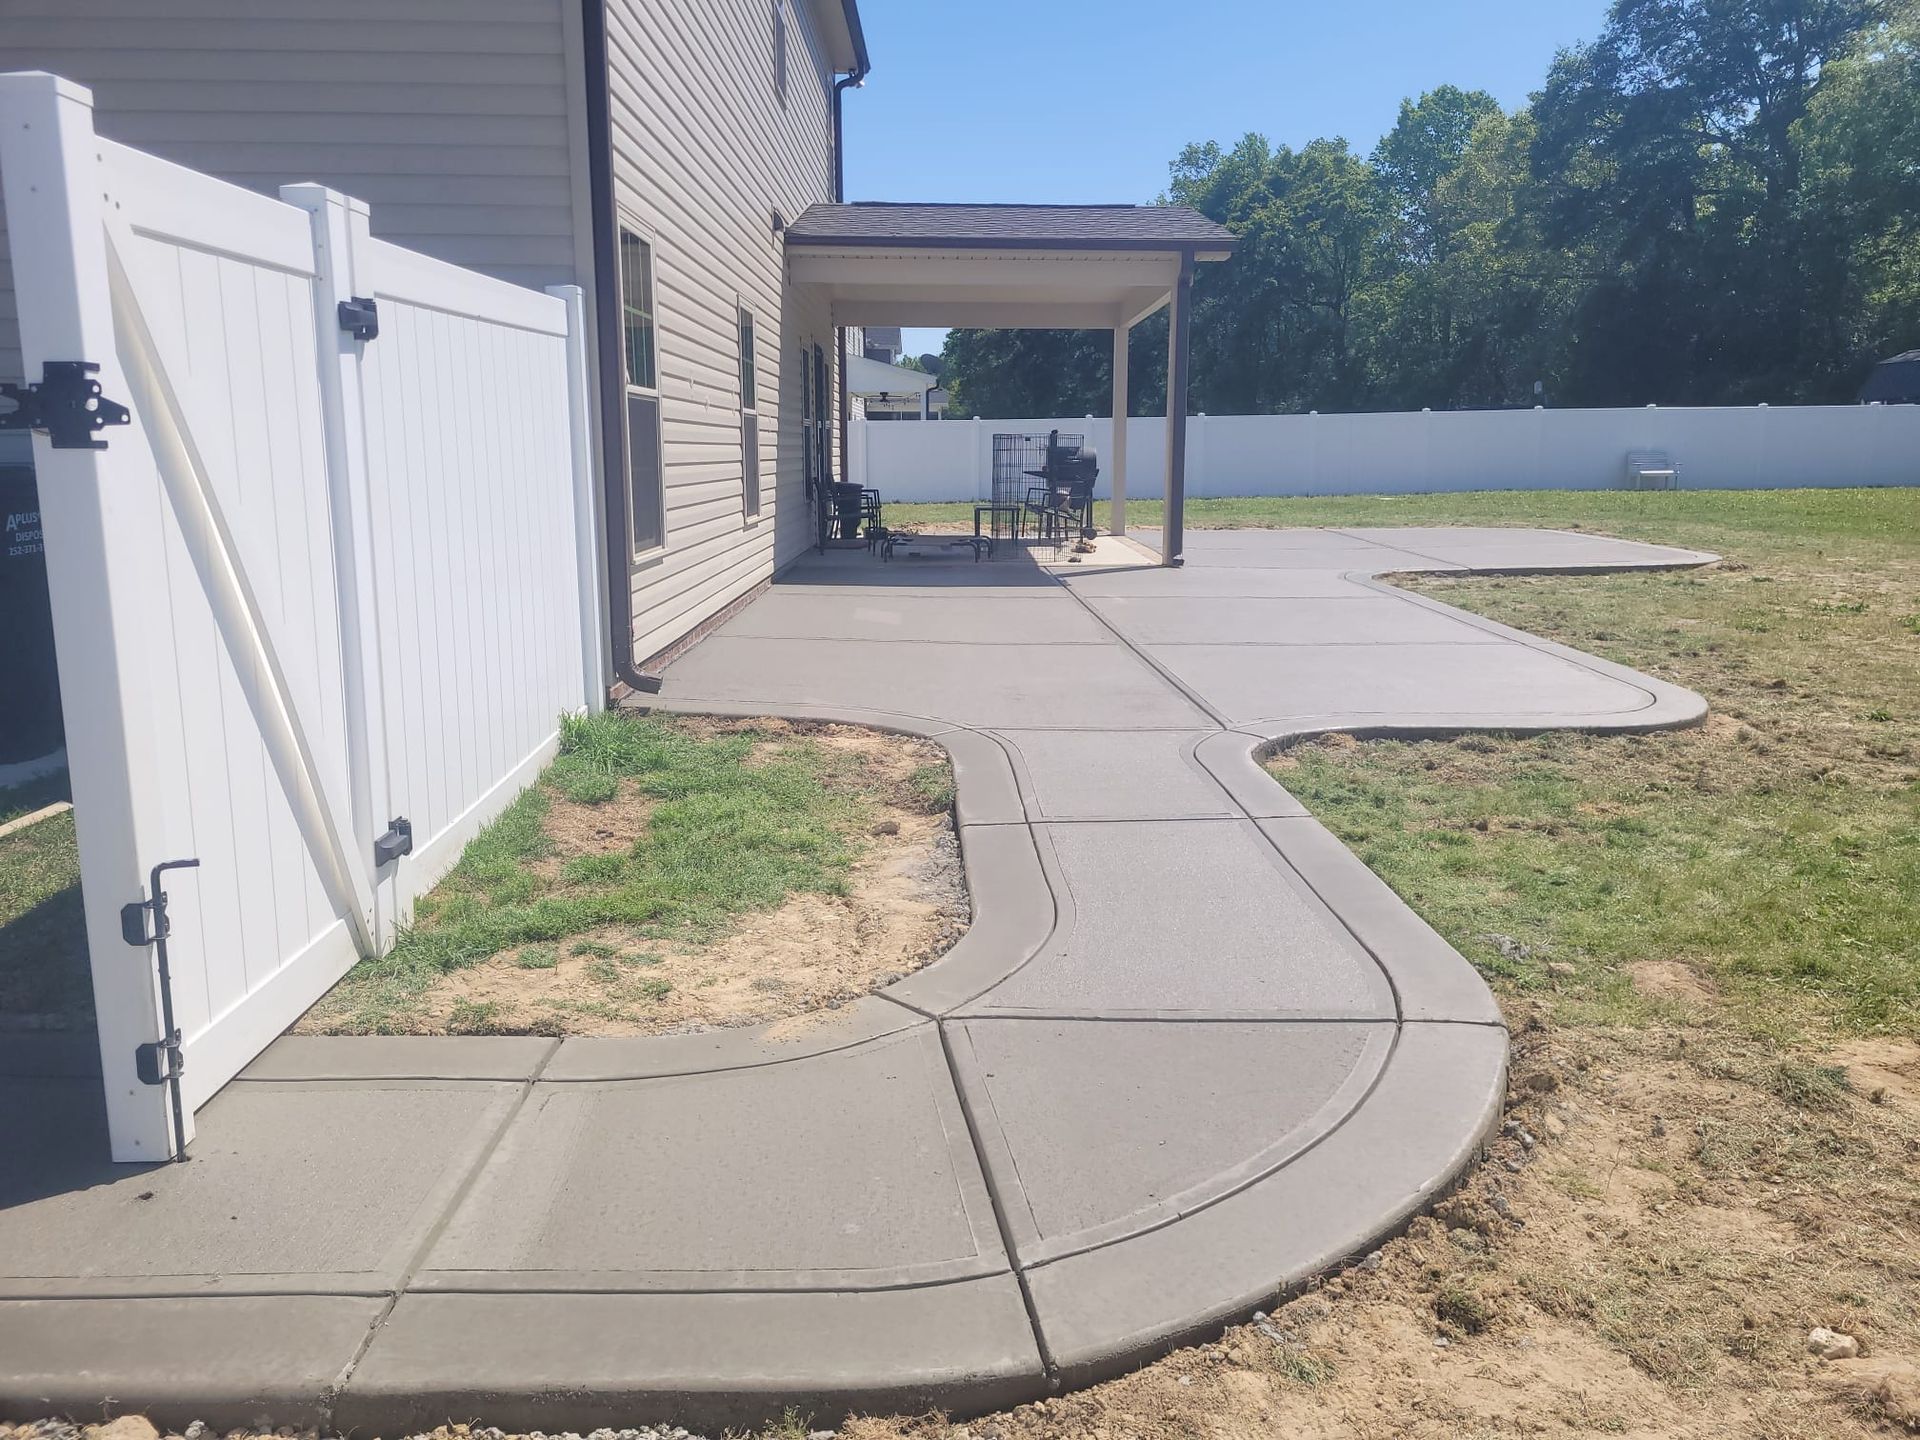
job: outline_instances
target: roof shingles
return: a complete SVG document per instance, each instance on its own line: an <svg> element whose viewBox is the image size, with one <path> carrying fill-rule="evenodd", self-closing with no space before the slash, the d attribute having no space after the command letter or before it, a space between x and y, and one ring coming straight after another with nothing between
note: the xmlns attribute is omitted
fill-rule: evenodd
<svg viewBox="0 0 1920 1440"><path fill-rule="evenodd" d="M857 203L811 205L786 227L789 245L884 245L949 248L968 245L1002 248L1135 249L1231 249L1237 240L1232 232L1188 207L1116 205L1000 205Z"/></svg>

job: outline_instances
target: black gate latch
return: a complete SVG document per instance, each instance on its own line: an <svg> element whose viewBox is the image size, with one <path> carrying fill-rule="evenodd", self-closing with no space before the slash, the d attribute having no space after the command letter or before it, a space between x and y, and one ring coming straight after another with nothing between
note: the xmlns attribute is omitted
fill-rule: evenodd
<svg viewBox="0 0 1920 1440"><path fill-rule="evenodd" d="M18 408L0 417L0 430L36 430L48 434L52 448L105 450L107 442L92 437L105 426L130 424L131 416L127 407L104 398L101 385L90 376L100 368L96 363L81 361L46 361L41 382L22 385L0 382L0 397L13 401Z"/></svg>
<svg viewBox="0 0 1920 1440"><path fill-rule="evenodd" d="M389 829L374 840L374 856L377 869L413 852L413 834L410 820L405 817L396 817L390 821Z"/></svg>
<svg viewBox="0 0 1920 1440"><path fill-rule="evenodd" d="M340 328L362 342L378 337L379 329L377 304L375 299L357 296L337 302L337 315Z"/></svg>

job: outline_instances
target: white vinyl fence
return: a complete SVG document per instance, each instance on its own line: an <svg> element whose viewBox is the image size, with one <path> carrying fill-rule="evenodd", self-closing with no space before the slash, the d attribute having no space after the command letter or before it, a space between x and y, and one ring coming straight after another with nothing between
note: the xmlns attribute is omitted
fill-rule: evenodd
<svg viewBox="0 0 1920 1440"><path fill-rule="evenodd" d="M313 185L289 185L274 200L94 136L89 92L51 75L0 75L0 158L27 375L37 379L45 362L92 361L105 398L131 408L131 424L99 431L100 450L35 443L109 1122L116 1159L162 1159L191 1137L191 1113L365 954L380 952L475 830L509 801L555 750L560 715L599 703L600 658L579 291L531 292L370 239L366 205ZM184 1057L177 1095L139 1075L135 1049L166 1039L154 946L139 944L153 865L189 857L199 866L165 873L172 1005ZM172 1070L165 1049L147 1052L148 1070ZM388 854L410 825L411 853Z"/></svg>
<svg viewBox="0 0 1920 1440"><path fill-rule="evenodd" d="M1605 489L1623 485L1628 451L1663 450L1679 465L1679 488L1759 488L1920 484L1920 405L1488 411L1189 417L1187 494L1212 497L1415 493L1497 489ZM990 490L993 433L1077 433L1104 457L1112 453L1112 421L1105 416L925 422L856 420L851 426L851 477L895 502L985 500ZM1166 421L1160 417L1128 420L1128 495L1158 498L1165 482ZM1104 464L1098 494L1106 496L1110 479Z"/></svg>

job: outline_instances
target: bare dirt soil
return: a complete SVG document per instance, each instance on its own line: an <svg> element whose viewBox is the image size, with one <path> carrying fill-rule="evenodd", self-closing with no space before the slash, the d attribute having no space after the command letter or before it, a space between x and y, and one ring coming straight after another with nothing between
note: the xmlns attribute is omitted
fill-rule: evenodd
<svg viewBox="0 0 1920 1440"><path fill-rule="evenodd" d="M557 939L507 945L488 955L450 965L397 1000L373 987L343 986L303 1017L294 1033L650 1035L781 1021L802 1029L812 1016L883 987L945 953L971 922L951 813L951 772L944 751L926 741L853 727L781 721L670 717L647 722L700 745L746 745L734 763L747 772L764 767L790 785L798 763L821 812L805 821L833 834L833 883L790 890L772 906L738 908L723 925L586 924ZM536 893L564 895L594 884L595 865L625 863L650 840L655 811L672 802L631 776L609 781L611 798L574 799L552 775L543 779L535 830L507 879ZM692 857L707 868L753 864L751 836L729 852L715 844ZM456 897L463 878L456 872L441 889ZM422 909L448 904L437 890Z"/></svg>
<svg viewBox="0 0 1920 1440"><path fill-rule="evenodd" d="M596 930L553 947L526 947L449 974L428 998L421 1022L430 1032L481 1006L500 1030L531 1030L560 1017L568 1035L643 1035L803 1018L880 988L943 954L968 926L968 908L951 821L883 805L866 853L851 865L845 895L795 894L772 912L747 916L733 932L710 941L632 940L618 928ZM643 807L634 804L603 833L576 826L567 811L587 809L556 801L549 823L563 855L596 854L620 847L623 824L637 821ZM528 967L528 950L539 960L553 950L552 965Z"/></svg>
<svg viewBox="0 0 1920 1440"><path fill-rule="evenodd" d="M843 1433L858 1440L968 1436L975 1440L1274 1436L1303 1440L1617 1435L1665 1440L1771 1440L1884 1436L1920 1427L1920 1253L1911 1242L1920 1214L1920 1044L1894 1039L1856 1039L1834 1053L1834 1073L1800 1077L1762 1049L1705 1038L1683 1026L1624 1034L1550 1030L1538 1015L1518 1014L1506 1127L1469 1185L1378 1252L1258 1321L1103 1386L958 1426L936 1419L851 1421ZM1861 1358L1826 1362L1806 1353L1807 1334L1819 1325L1856 1337Z"/></svg>

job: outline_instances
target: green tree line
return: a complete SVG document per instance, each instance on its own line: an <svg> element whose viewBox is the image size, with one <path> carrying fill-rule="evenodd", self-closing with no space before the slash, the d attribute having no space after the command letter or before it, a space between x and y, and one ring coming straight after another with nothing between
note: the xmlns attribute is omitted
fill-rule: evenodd
<svg viewBox="0 0 1920 1440"><path fill-rule="evenodd" d="M1193 308L1191 408L1212 414L1492 407L1847 402L1875 359L1920 345L1920 0L1615 0L1599 38L1560 53L1528 105L1507 113L1490 94L1444 85L1402 105L1396 125L1367 156L1335 137L1292 149L1251 133L1234 145L1193 144L1173 160L1167 202L1191 205L1240 235L1235 257L1200 269ZM994 417L1106 413L1110 395L1109 332L953 330L941 358L955 413ZM1167 332L1164 313L1135 328L1130 350L1131 413L1163 412Z"/></svg>

